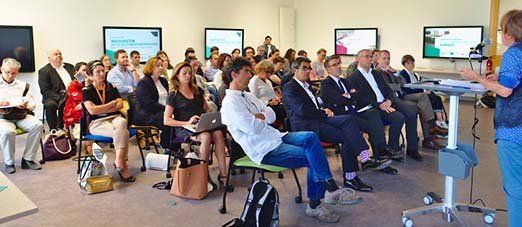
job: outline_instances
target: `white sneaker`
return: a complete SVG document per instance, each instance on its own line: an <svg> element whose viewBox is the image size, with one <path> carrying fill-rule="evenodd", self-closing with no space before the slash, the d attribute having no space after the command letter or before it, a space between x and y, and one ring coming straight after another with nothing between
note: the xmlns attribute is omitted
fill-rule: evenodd
<svg viewBox="0 0 522 227"><path fill-rule="evenodd" d="M325 194L324 198L324 202L328 204L353 205L354 205L362 202L362 198L356 195L356 193L353 189L349 188L339 188L339 189L333 192L326 191Z"/></svg>
<svg viewBox="0 0 522 227"><path fill-rule="evenodd" d="M437 126L441 128L448 129L449 127L446 122L441 120L437 120L436 123Z"/></svg>
<svg viewBox="0 0 522 227"><path fill-rule="evenodd" d="M317 206L314 210L308 204L305 213L305 215L310 217L314 217L321 221L328 223L334 223L339 222L340 218L340 215L332 211L321 205Z"/></svg>

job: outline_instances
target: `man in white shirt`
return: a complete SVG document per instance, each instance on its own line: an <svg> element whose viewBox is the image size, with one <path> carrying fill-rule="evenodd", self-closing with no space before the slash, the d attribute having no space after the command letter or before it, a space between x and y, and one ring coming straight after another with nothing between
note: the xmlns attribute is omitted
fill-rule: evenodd
<svg viewBox="0 0 522 227"><path fill-rule="evenodd" d="M3 152L3 156L5 164L5 169L7 173L11 174L16 171L14 163L15 153L15 148L16 128L19 128L28 133L28 137L21 163L22 169L29 169L38 170L42 167L33 160L38 149L38 142L42 135L42 122L32 115L27 114L25 117L18 119L13 118L8 115L9 111L15 111L14 108L29 111L35 110L35 101L29 90L29 86L24 82L15 79L21 66L19 62L11 58L7 58L3 60L1 68L2 76L0 83L0 94L3 94L0 98L0 111L7 114L0 114L0 148Z"/></svg>
<svg viewBox="0 0 522 227"><path fill-rule="evenodd" d="M138 51L134 50L130 52L131 63L129 68L133 74L133 77L135 73L136 74L138 75L139 79L141 79L144 77L143 70L140 63L141 59L140 53Z"/></svg>
<svg viewBox="0 0 522 227"><path fill-rule="evenodd" d="M345 189L339 189L332 177L324 152L316 135L311 132L302 132L282 133L269 125L276 119L275 114L272 109L264 104L250 93L244 92L252 75L250 62L245 58L239 57L232 60L225 68L224 73L227 78L226 83L230 88L226 90L226 95L223 101L221 110L223 122L227 127L233 138L243 149L248 157L255 163L273 165L289 168L309 167L307 177L307 191L310 202L305 212L307 216L315 217L324 222L338 222L341 216L321 205L320 199L324 197L324 203L351 204L360 202L361 198L355 196L354 192L351 193Z"/></svg>
<svg viewBox="0 0 522 227"><path fill-rule="evenodd" d="M66 88L73 79L74 73L74 66L68 63L64 63L61 51L58 49L53 49L49 51L48 56L49 63L43 67L38 72L38 82L42 96L43 96L42 103L44 104L46 119L50 129L58 129L63 127L63 110L66 97Z"/></svg>

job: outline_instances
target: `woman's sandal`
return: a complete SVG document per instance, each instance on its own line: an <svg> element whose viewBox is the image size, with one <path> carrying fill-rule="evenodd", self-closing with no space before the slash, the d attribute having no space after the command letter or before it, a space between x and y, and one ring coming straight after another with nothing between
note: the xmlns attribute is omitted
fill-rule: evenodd
<svg viewBox="0 0 522 227"><path fill-rule="evenodd" d="M223 188L226 182L227 176L223 176L219 175L217 177L217 181L219 182L220 188ZM226 188L227 192L233 192L234 188L234 186L229 184ZM221 180L224 179L224 181Z"/></svg>
<svg viewBox="0 0 522 227"><path fill-rule="evenodd" d="M136 178L133 176L132 175L128 177L127 178L123 177L122 172L123 174L123 169L119 167L118 168L114 162L113 164L114 166L116 171L123 182L135 182Z"/></svg>

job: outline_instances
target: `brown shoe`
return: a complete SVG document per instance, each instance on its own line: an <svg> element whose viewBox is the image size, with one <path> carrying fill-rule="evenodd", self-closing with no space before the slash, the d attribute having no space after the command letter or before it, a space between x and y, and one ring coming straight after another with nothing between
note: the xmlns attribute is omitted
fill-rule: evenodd
<svg viewBox="0 0 522 227"><path fill-rule="evenodd" d="M423 140L422 145L425 148L436 150L438 150L444 148L444 146L436 142L431 138L427 138Z"/></svg>
<svg viewBox="0 0 522 227"><path fill-rule="evenodd" d="M430 128L430 134L435 135L447 136L448 134L448 130L440 127L438 126L432 126L434 127Z"/></svg>

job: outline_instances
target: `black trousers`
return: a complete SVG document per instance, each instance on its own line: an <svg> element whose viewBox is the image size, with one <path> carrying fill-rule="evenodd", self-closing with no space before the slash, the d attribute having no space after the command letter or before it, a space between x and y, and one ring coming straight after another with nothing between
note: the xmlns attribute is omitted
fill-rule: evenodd
<svg viewBox="0 0 522 227"><path fill-rule="evenodd" d="M387 145L385 135L384 129L384 125L382 120L378 109L373 108L373 109L368 110L361 113L356 113L355 117L357 124L361 130L369 135L369 140L373 150L374 156L378 157L383 155L382 153Z"/></svg>
<svg viewBox="0 0 522 227"><path fill-rule="evenodd" d="M396 112L400 112L403 115L406 128L407 152L418 152L418 141L417 122L417 118L418 112L416 104L409 101L399 100L392 103L392 107L396 108ZM398 139L397 140L397 149L398 147ZM400 135L397 135L397 139L398 138ZM400 130L397 132L400 134Z"/></svg>
<svg viewBox="0 0 522 227"><path fill-rule="evenodd" d="M64 106L65 102L60 102L56 100L52 99L47 99L43 101L43 102L45 109L46 120L50 130L63 128L63 116Z"/></svg>
<svg viewBox="0 0 522 227"><path fill-rule="evenodd" d="M322 122L317 122L317 129L316 133L318 134L320 140L329 143L341 143L342 148L341 151L343 172L354 172L359 170L357 156L364 150L368 150L369 148L361 133L354 116L350 115L337 115L339 116L328 117L326 121Z"/></svg>

